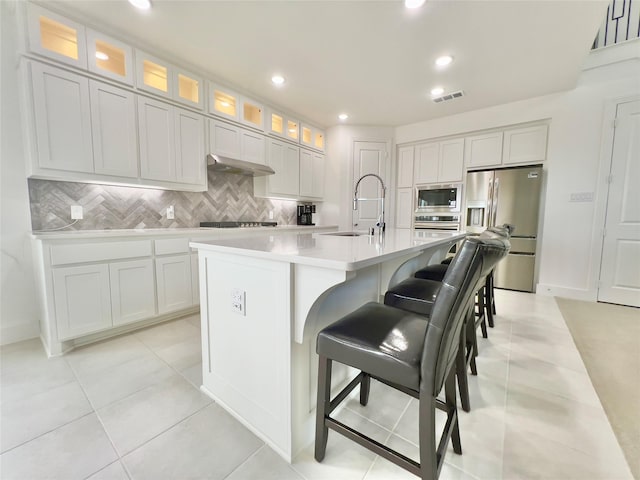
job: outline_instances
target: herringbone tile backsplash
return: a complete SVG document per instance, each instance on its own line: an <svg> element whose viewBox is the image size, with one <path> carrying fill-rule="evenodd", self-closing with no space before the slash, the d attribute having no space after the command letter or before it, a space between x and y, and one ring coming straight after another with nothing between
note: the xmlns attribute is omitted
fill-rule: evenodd
<svg viewBox="0 0 640 480"><path fill-rule="evenodd" d="M56 229L71 223L70 205L82 205L84 218L68 228L78 230L183 227L199 227L200 221L237 221L244 220L269 221L269 210L274 212L274 221L281 225L296 224L296 201L272 200L253 196L253 178L248 176L208 171L208 191L198 193L53 181L29 179L29 188L32 230ZM165 211L172 204L175 210L175 219L167 221Z"/></svg>

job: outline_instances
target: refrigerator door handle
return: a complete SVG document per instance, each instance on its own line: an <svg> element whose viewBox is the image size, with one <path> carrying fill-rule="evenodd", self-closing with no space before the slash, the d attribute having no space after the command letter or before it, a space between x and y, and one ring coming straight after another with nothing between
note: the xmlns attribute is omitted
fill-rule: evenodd
<svg viewBox="0 0 640 480"><path fill-rule="evenodd" d="M493 180L490 179L488 183L487 200L487 206L486 221L485 228L492 226L492 217L491 213L493 206L493 196L492 194Z"/></svg>
<svg viewBox="0 0 640 480"><path fill-rule="evenodd" d="M497 212L499 196L499 180L497 177L494 181L494 185L492 201L492 210L491 219L492 221L491 226L495 226L495 222L497 217Z"/></svg>

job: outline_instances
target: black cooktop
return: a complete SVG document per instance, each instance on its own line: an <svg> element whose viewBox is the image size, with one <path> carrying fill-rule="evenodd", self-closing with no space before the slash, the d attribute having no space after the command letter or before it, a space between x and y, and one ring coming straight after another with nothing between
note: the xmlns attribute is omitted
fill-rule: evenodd
<svg viewBox="0 0 640 480"><path fill-rule="evenodd" d="M222 222L201 222L199 227L212 228L234 228L257 227L273 227L277 226L277 222L268 222L246 221L224 221Z"/></svg>

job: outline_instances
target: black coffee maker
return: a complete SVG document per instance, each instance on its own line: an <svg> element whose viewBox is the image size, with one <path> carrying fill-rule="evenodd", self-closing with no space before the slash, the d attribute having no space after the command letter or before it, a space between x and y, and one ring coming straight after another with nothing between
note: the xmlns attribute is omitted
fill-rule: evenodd
<svg viewBox="0 0 640 480"><path fill-rule="evenodd" d="M314 225L312 218L312 214L316 212L316 206L311 204L303 204L297 206L297 225Z"/></svg>

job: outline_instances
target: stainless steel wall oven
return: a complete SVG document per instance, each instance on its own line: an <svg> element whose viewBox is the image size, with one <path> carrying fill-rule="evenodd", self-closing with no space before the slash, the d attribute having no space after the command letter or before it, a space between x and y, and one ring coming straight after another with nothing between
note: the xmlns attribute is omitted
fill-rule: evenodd
<svg viewBox="0 0 640 480"><path fill-rule="evenodd" d="M456 230L460 229L462 184L437 184L437 185L416 186L414 228L419 229L435 229Z"/></svg>

